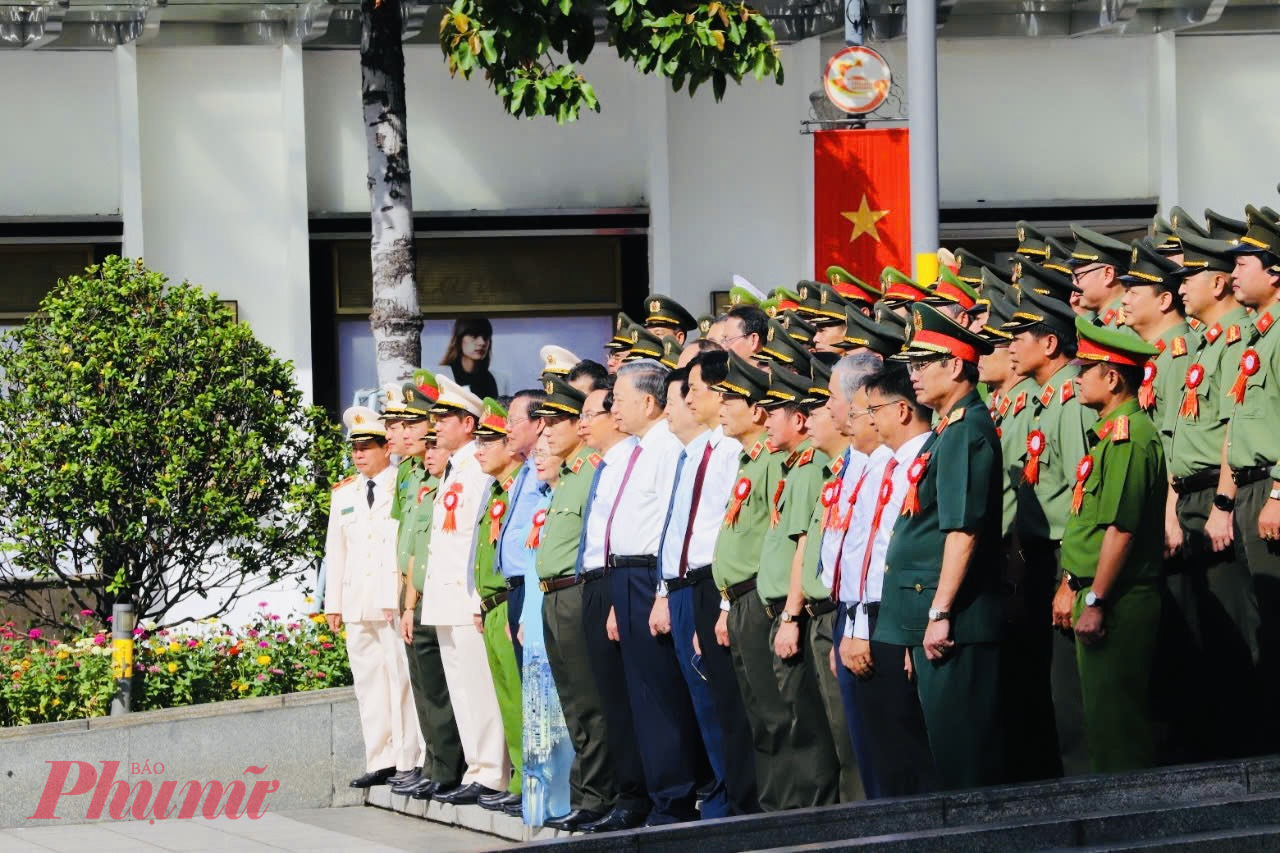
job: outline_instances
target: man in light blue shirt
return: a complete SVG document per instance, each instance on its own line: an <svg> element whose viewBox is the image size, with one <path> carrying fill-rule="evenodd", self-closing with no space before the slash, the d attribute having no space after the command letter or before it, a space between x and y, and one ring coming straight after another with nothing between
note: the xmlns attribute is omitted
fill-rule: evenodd
<svg viewBox="0 0 1280 853"><path fill-rule="evenodd" d="M527 547L526 542L532 527L532 520L537 508L540 483L534 470L533 448L542 430L542 419L529 417L546 397L542 389L527 389L514 395L508 411L508 444L514 451L525 455L526 461L519 470L511 491L511 505L501 528L495 554L495 568L501 571L508 587L508 627L515 654L518 672L523 672L523 650L518 638L518 628L525 595L526 564L534 560L535 553Z"/></svg>

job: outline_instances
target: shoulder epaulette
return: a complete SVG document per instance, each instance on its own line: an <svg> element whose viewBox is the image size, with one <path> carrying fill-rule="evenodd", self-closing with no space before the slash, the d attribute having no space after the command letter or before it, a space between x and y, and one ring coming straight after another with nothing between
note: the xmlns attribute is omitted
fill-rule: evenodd
<svg viewBox="0 0 1280 853"><path fill-rule="evenodd" d="M1242 338L1241 330L1239 325L1231 325L1227 330L1227 339L1228 343L1234 343L1240 341Z"/></svg>
<svg viewBox="0 0 1280 853"><path fill-rule="evenodd" d="M573 464L570 469L572 473L578 473L582 468L584 461L583 457L579 457L575 459Z"/></svg>
<svg viewBox="0 0 1280 853"><path fill-rule="evenodd" d="M337 483L332 486L332 490L336 490L348 484L357 479L357 475L353 475L344 479Z"/></svg>
<svg viewBox="0 0 1280 853"><path fill-rule="evenodd" d="M830 463L830 471L832 475L838 475L844 466L845 456L838 456Z"/></svg>
<svg viewBox="0 0 1280 853"><path fill-rule="evenodd" d="M599 454L593 453L588 457L588 462L592 465L593 469L598 468L603 461Z"/></svg>
<svg viewBox="0 0 1280 853"><path fill-rule="evenodd" d="M795 468L809 464L814 459L815 453L815 449L811 446L802 452L795 464Z"/></svg>
<svg viewBox="0 0 1280 853"><path fill-rule="evenodd" d="M963 407L956 407L947 417L948 423L955 423L961 421L964 417L966 409Z"/></svg>
<svg viewBox="0 0 1280 853"><path fill-rule="evenodd" d="M1025 407L1027 400L1027 392L1023 391L1018 396L1014 405L1014 413L1017 414Z"/></svg>
<svg viewBox="0 0 1280 853"><path fill-rule="evenodd" d="M1116 309L1108 309L1102 317L1101 320L1104 325L1111 325L1116 318L1117 314Z"/></svg>
<svg viewBox="0 0 1280 853"><path fill-rule="evenodd" d="M1264 313L1260 315L1255 323L1255 327L1260 335L1264 335L1274 323L1272 316L1268 313Z"/></svg>
<svg viewBox="0 0 1280 853"><path fill-rule="evenodd" d="M1065 403L1074 398L1074 383L1069 380L1061 385L1061 402L1065 404Z"/></svg>
<svg viewBox="0 0 1280 853"><path fill-rule="evenodd" d="M793 468L800 455L801 451L793 451L788 456L784 463L784 467L788 469Z"/></svg>
<svg viewBox="0 0 1280 853"><path fill-rule="evenodd" d="M764 451L765 447L764 442L756 441L748 453L749 457L754 461Z"/></svg>
<svg viewBox="0 0 1280 853"><path fill-rule="evenodd" d="M1052 385L1046 385L1042 391L1039 400L1042 406L1048 406L1055 396L1056 390Z"/></svg>
<svg viewBox="0 0 1280 853"><path fill-rule="evenodd" d="M999 407L999 414L1002 418L1006 415L1012 403L1012 399L1005 397L1001 400Z"/></svg>
<svg viewBox="0 0 1280 853"><path fill-rule="evenodd" d="M1130 425L1128 416L1121 416L1115 419L1111 439L1113 443L1120 443L1128 440L1130 435Z"/></svg>
<svg viewBox="0 0 1280 853"><path fill-rule="evenodd" d="M1172 353L1174 357L1186 356L1188 349L1185 338L1182 336L1176 336L1172 342Z"/></svg>

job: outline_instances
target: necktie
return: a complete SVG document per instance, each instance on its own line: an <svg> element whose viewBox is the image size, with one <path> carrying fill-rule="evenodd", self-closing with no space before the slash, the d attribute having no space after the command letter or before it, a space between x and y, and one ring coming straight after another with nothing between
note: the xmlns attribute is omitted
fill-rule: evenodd
<svg viewBox="0 0 1280 853"><path fill-rule="evenodd" d="M606 523L604 542L604 554L606 565L612 553L610 548L611 528L615 514L624 494L627 483L642 449L638 443L633 450L622 480L610 511L609 517Z"/></svg>
<svg viewBox="0 0 1280 853"><path fill-rule="evenodd" d="M881 523L883 512L892 495L892 476L898 464L897 458L890 458L877 497L877 503L862 564L859 591L859 602L864 602L865 598L867 577L876 539Z"/></svg>
<svg viewBox="0 0 1280 853"><path fill-rule="evenodd" d="M575 568L575 577L579 576L583 569L587 531L587 524L592 506L598 487L601 476L607 464L602 460L595 470L589 489L588 495L582 513L582 524Z"/></svg>
<svg viewBox="0 0 1280 853"><path fill-rule="evenodd" d="M687 452L682 451L678 458L673 487L668 506L659 542L658 561L659 574L662 575L663 565L662 557L665 550L665 543L670 523L672 518L676 496L679 490L681 473L687 457Z"/></svg>
<svg viewBox="0 0 1280 853"><path fill-rule="evenodd" d="M374 504L376 483L372 478L367 481L367 503L370 510Z"/></svg>
<svg viewBox="0 0 1280 853"><path fill-rule="evenodd" d="M696 473L692 492L690 516L683 541L679 566L679 577L684 577L688 570L688 554L699 505L701 492L710 458L713 450L712 445L708 442Z"/></svg>
<svg viewBox="0 0 1280 853"><path fill-rule="evenodd" d="M446 467L441 482L448 479L451 473L452 469L452 462L450 461L446 463Z"/></svg>
<svg viewBox="0 0 1280 853"><path fill-rule="evenodd" d="M840 543L837 551L831 587L831 597L833 601L839 601L839 594L841 583L842 571L843 545L848 533L849 524L854 507L869 471L864 470L850 496L848 512L850 518L846 518L840 538ZM847 468L842 468L841 482L843 482L843 474ZM821 550L820 552L819 565L821 570Z"/></svg>

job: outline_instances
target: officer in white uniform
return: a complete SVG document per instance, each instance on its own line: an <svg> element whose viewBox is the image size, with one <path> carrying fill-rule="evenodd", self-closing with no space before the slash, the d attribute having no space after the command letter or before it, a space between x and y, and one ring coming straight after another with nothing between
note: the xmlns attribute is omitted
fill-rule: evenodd
<svg viewBox="0 0 1280 853"><path fill-rule="evenodd" d="M389 515L397 471L391 466L385 428L376 411L358 405L343 413L357 473L333 487L326 543L327 575L324 592L325 618L334 633L346 625L346 641L366 752L366 774L350 782L352 787L364 788L408 777L421 762L420 736L410 686L405 648L397 627L400 577L396 561L397 524Z"/></svg>

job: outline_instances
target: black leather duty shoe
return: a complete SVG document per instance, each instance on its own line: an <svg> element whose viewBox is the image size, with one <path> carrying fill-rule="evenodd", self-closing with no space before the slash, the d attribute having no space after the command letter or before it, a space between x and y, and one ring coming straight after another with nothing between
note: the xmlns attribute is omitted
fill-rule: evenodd
<svg viewBox="0 0 1280 853"><path fill-rule="evenodd" d="M424 778L412 787L400 789L399 793L403 793L406 796L417 799L430 799L433 794L440 788L439 783Z"/></svg>
<svg viewBox="0 0 1280 853"><path fill-rule="evenodd" d="M473 783L448 791L435 793L432 798L439 802L457 806L476 804L481 796L490 795L500 793L477 783Z"/></svg>
<svg viewBox="0 0 1280 853"><path fill-rule="evenodd" d="M521 819L523 818L523 809L522 798L503 807L502 811L506 815Z"/></svg>
<svg viewBox="0 0 1280 853"><path fill-rule="evenodd" d="M484 809L492 811L501 811L507 805L512 802L520 803L521 799L521 795L505 792L499 792L493 795L487 795L481 796L478 800L478 804Z"/></svg>
<svg viewBox="0 0 1280 853"><path fill-rule="evenodd" d="M647 815L639 811L620 807L616 807L600 820L581 825L576 829L586 833L598 833L616 831L639 827L644 824Z"/></svg>
<svg viewBox="0 0 1280 853"><path fill-rule="evenodd" d="M359 789L368 788L379 785L385 785L388 781L396 772L395 767L390 767L367 773L353 780L349 784L350 787Z"/></svg>
<svg viewBox="0 0 1280 853"><path fill-rule="evenodd" d="M406 793L406 789L411 789L422 781L423 777L420 770L416 769L401 774L397 774L389 779L388 783L393 793L400 794Z"/></svg>
<svg viewBox="0 0 1280 853"><path fill-rule="evenodd" d="M597 821L603 818L601 814L592 810L576 809L561 817L551 818L544 821L544 826L555 829L570 831L576 830L580 825Z"/></svg>

